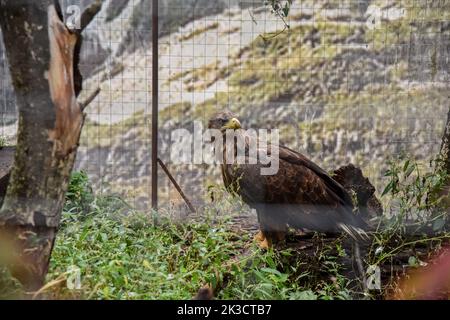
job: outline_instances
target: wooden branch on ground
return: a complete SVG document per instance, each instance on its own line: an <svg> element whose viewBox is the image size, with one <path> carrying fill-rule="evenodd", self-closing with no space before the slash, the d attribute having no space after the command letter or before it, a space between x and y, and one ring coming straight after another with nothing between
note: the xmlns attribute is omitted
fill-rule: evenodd
<svg viewBox="0 0 450 320"><path fill-rule="evenodd" d="M187 205L191 212L191 213L195 213L195 209L191 202L187 197L175 179L172 175L167 167L162 160L158 158L157 160L161 167L164 171L183 199Z"/></svg>

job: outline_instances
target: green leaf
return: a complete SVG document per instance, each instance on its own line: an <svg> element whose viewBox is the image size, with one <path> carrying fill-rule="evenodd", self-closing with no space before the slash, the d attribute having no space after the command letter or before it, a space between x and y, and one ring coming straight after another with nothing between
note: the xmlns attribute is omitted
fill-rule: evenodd
<svg viewBox="0 0 450 320"><path fill-rule="evenodd" d="M437 231L441 230L444 226L446 221L445 220L442 216L441 218L439 218L433 221L433 226L432 224L433 231Z"/></svg>
<svg viewBox="0 0 450 320"><path fill-rule="evenodd" d="M408 168L409 168L410 160L406 160L404 166L403 165L403 170L405 173Z"/></svg>
<svg viewBox="0 0 450 320"><path fill-rule="evenodd" d="M405 174L405 177L409 177L413 171L414 171L415 167L413 164L412 166L410 166L407 170Z"/></svg>
<svg viewBox="0 0 450 320"><path fill-rule="evenodd" d="M287 17L289 13L290 9L289 5L290 4L286 3L283 9L283 13L284 17Z"/></svg>
<svg viewBox="0 0 450 320"><path fill-rule="evenodd" d="M410 256L408 260L408 262L409 266L416 267L419 265L417 258L414 256Z"/></svg>
<svg viewBox="0 0 450 320"><path fill-rule="evenodd" d="M280 276L282 276L282 273L275 269L269 268L262 268L261 271L268 273L274 274Z"/></svg>
<svg viewBox="0 0 450 320"><path fill-rule="evenodd" d="M270 268L275 269L276 269L276 264L274 260L273 261L272 257L269 256L265 259L267 259L267 264L268 264Z"/></svg>
<svg viewBox="0 0 450 320"><path fill-rule="evenodd" d="M311 290L307 290L305 291L299 291L291 293L289 297L290 300L317 300L317 295L315 295Z"/></svg>
<svg viewBox="0 0 450 320"><path fill-rule="evenodd" d="M393 180L391 180L388 185L387 185L383 191L381 196L383 197L384 196L390 192L390 191L394 189L395 181Z"/></svg>

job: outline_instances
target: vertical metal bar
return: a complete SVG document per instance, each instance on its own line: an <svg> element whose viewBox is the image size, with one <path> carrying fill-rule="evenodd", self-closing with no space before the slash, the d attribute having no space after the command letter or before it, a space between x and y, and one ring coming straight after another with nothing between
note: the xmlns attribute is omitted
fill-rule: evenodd
<svg viewBox="0 0 450 320"><path fill-rule="evenodd" d="M157 162L158 156L158 94L159 90L158 83L158 27L158 0L153 0L152 3L152 155L151 164L152 168L151 177L152 190L151 201L153 210L157 210L158 204L158 166Z"/></svg>

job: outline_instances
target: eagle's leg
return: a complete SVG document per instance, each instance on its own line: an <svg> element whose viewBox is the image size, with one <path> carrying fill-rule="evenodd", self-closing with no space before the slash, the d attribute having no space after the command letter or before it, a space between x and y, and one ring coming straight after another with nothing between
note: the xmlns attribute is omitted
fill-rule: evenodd
<svg viewBox="0 0 450 320"><path fill-rule="evenodd" d="M272 241L270 241L270 238L267 238L265 233L261 230L259 230L259 231L255 237L255 240L260 248L263 249L267 249L270 247L272 247Z"/></svg>
<svg viewBox="0 0 450 320"><path fill-rule="evenodd" d="M273 247L274 244L280 243L284 241L285 240L286 232L284 231L274 231L260 230L256 236L255 237L256 242L257 240L258 246L262 249L267 249Z"/></svg>
<svg viewBox="0 0 450 320"><path fill-rule="evenodd" d="M260 226L260 230L256 236L255 239L258 244L260 248L265 249L272 247L273 245L284 241L287 231L287 225L286 220L282 218L282 216L275 214L271 215L266 213L258 210L258 219Z"/></svg>

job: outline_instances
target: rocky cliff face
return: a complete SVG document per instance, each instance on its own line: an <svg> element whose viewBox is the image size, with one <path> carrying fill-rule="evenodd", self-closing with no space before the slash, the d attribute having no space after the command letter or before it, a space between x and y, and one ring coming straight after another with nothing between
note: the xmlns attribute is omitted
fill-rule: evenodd
<svg viewBox="0 0 450 320"><path fill-rule="evenodd" d="M382 176L389 160L405 152L425 163L437 152L448 107L450 24L448 2L416 1L410 5L403 1L391 1L387 6L385 1L295 1L289 19L290 29L275 36L285 25L264 8L258 7L259 1L174 1L162 1L160 45L160 154L191 199L201 202L207 197L208 186L221 180L217 169L206 165L190 165L178 166L170 164L171 134L175 128L184 128L192 133L194 120L205 122L213 112L226 108L238 112L246 127L280 129L282 143L307 155L329 170L351 163L361 167L379 190L384 183ZM87 170L100 187L127 195L138 208L148 208L151 138L149 116L151 97L150 1L138 1L106 1L102 12L89 28L82 62L86 78L84 95L100 86L102 92L89 107L86 126L83 132L77 168ZM182 202L165 176L160 174L160 195L165 202L177 205Z"/></svg>
<svg viewBox="0 0 450 320"><path fill-rule="evenodd" d="M83 48L84 58L82 62L84 75L88 76L102 68L102 63L109 62L106 67L114 68L122 56L134 52L140 48L148 48L151 41L151 21L152 10L151 1L147 0L132 1L128 0L105 0L101 11L85 32L85 43ZM159 14L160 18L159 33L161 37L177 31L181 27L192 21L211 15L217 14L224 11L228 5L236 5L242 1L235 0L230 1L222 0L215 1L203 0L168 0L159 2ZM62 0L63 9L73 4L78 4L82 10L95 0ZM248 4L243 6L248 8Z"/></svg>

